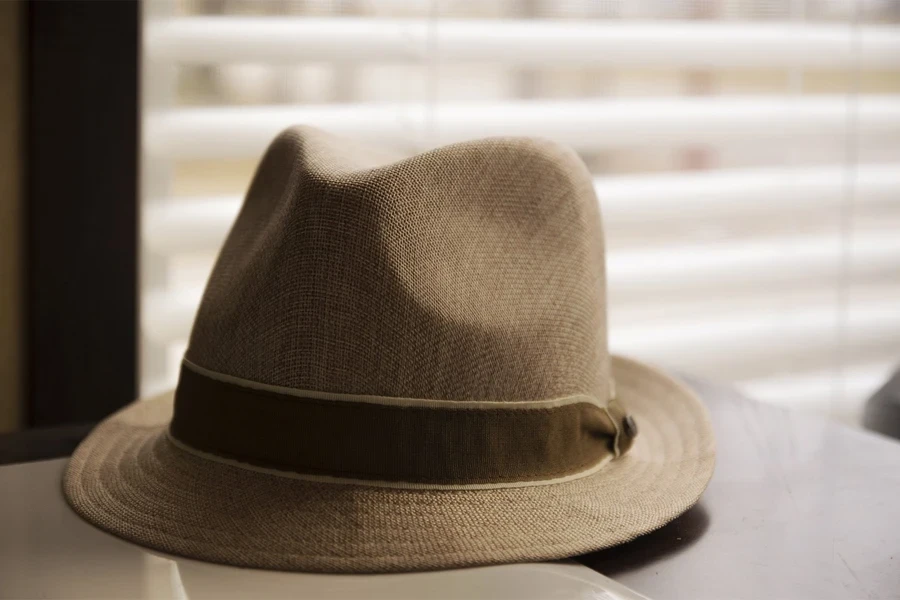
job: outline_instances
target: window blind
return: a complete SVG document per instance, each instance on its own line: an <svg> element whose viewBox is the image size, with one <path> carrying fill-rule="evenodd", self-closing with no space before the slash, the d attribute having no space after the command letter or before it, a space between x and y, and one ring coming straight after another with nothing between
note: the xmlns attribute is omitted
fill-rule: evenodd
<svg viewBox="0 0 900 600"><path fill-rule="evenodd" d="M414 153L437 145L489 135L538 135L573 146L592 170L607 234L612 349L680 371L730 382L758 399L855 420L862 402L900 361L900 50L899 3L762 2L464 2L168 2L144 2L142 174L142 391L171 387L207 274L233 219L260 153L275 134L290 124L305 123Z"/></svg>

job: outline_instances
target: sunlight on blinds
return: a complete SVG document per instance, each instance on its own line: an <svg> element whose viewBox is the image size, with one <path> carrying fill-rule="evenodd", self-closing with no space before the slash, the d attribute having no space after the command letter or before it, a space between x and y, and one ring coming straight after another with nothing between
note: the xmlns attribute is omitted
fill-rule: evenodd
<svg viewBox="0 0 900 600"><path fill-rule="evenodd" d="M592 170L607 232L612 348L679 371L731 382L760 400L816 411L854 422L864 400L900 362L900 48L900 1L840 2L697 0L675 3L636 1L447 0L427 3L397 0L346 2L217 0L145 1L142 152L142 392L171 387L206 278L265 144L288 124L303 123L392 146L409 154L444 143L492 135L538 135L573 146Z"/></svg>

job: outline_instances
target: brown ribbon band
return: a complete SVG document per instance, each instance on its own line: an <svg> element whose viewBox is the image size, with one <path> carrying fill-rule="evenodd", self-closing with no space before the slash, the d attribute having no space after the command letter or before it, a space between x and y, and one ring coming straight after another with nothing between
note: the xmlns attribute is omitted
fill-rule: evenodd
<svg viewBox="0 0 900 600"><path fill-rule="evenodd" d="M636 431L624 423L630 419L614 402L606 409L586 401L545 408L496 407L480 408L420 406L388 405L359 401L304 398L222 381L182 366L169 434L178 442L205 453L260 467L301 474L376 481L447 485L498 484L556 479L584 472L614 454L626 452Z"/></svg>

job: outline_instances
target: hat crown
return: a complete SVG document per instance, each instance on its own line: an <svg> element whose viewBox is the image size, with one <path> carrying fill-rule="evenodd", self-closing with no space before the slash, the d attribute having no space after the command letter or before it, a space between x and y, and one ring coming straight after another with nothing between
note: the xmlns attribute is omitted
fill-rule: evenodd
<svg viewBox="0 0 900 600"><path fill-rule="evenodd" d="M605 400L609 393L609 358L607 353L603 243L599 213L590 175L574 152L547 141L521 138L496 138L447 146L403 160L311 128L297 127L285 131L270 145L257 170L243 206L214 266L192 332L186 359L211 371L272 386L332 393L446 400L528 401L582 394Z"/></svg>

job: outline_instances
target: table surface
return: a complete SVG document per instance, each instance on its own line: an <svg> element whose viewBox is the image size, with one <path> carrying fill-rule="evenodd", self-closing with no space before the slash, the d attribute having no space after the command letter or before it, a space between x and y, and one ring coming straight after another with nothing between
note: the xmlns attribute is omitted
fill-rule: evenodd
<svg viewBox="0 0 900 600"><path fill-rule="evenodd" d="M700 503L670 525L626 545L576 558L581 564L565 562L503 566L429 573L365 576L337 576L255 571L206 564L152 553L94 529L75 516L62 501L59 483L64 459L0 466L0 598L351 598L632 598L617 582L653 599L869 599L900 598L900 444L888 438L747 400L726 387L691 380L711 409L718 445L716 472Z"/></svg>

